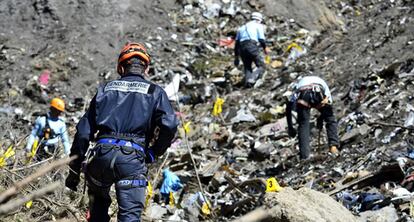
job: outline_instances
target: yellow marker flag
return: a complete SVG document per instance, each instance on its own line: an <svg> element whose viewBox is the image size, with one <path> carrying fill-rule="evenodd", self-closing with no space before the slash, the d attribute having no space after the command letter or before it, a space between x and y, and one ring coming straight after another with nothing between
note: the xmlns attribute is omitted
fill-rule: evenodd
<svg viewBox="0 0 414 222"><path fill-rule="evenodd" d="M294 43L292 43L287 47L286 52L287 52L292 48L296 48L299 52L303 51L303 48L301 47L297 44L293 42Z"/></svg>
<svg viewBox="0 0 414 222"><path fill-rule="evenodd" d="M413 217L414 217L414 200L411 200L409 206L410 212L410 216Z"/></svg>
<svg viewBox="0 0 414 222"><path fill-rule="evenodd" d="M183 125L183 126L185 133L188 134L190 133L190 129L191 121L187 122Z"/></svg>
<svg viewBox="0 0 414 222"><path fill-rule="evenodd" d="M268 55L266 55L264 61L265 59L265 64L270 64L271 62L271 57Z"/></svg>
<svg viewBox="0 0 414 222"><path fill-rule="evenodd" d="M204 215L210 215L211 213L210 207L208 203L209 202L204 202L202 206L201 210Z"/></svg>
<svg viewBox="0 0 414 222"><path fill-rule="evenodd" d="M281 190L282 188L278 183L276 179L277 178L272 177L268 179L267 178L266 187L266 192L277 192Z"/></svg>
<svg viewBox="0 0 414 222"><path fill-rule="evenodd" d="M31 200L27 202L26 201L25 207L29 209L30 208L32 207L33 203L33 201Z"/></svg>
<svg viewBox="0 0 414 222"><path fill-rule="evenodd" d="M147 191L146 196L145 207L148 207L149 202L153 195L153 189L151 184L149 180L148 183L146 190Z"/></svg>
<svg viewBox="0 0 414 222"><path fill-rule="evenodd" d="M32 157L34 157L37 151L38 146L38 142L39 142L36 138L34 142L35 143L33 143L31 151Z"/></svg>
<svg viewBox="0 0 414 222"><path fill-rule="evenodd" d="M213 116L218 116L222 111L222 106L224 103L224 99L217 97L215 103L214 102L213 113L212 111Z"/></svg>
<svg viewBox="0 0 414 222"><path fill-rule="evenodd" d="M31 150L30 154L28 155L26 160L26 164L29 164L35 156L37 152L37 150L39 146L39 140L37 139L35 139L33 144Z"/></svg>
<svg viewBox="0 0 414 222"><path fill-rule="evenodd" d="M169 195L169 203L170 207L174 207L175 205L175 201L173 192L170 192Z"/></svg>
<svg viewBox="0 0 414 222"><path fill-rule="evenodd" d="M3 155L0 158L0 167L4 167L6 165L7 161L7 159L15 155L15 150L14 152L13 147L14 146L10 145Z"/></svg>

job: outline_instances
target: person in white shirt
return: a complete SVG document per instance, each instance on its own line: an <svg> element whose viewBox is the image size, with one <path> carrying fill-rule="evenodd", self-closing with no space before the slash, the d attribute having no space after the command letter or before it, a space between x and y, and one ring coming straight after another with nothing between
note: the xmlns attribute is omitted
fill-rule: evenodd
<svg viewBox="0 0 414 222"><path fill-rule="evenodd" d="M316 76L308 76L301 78L295 87L295 91L292 95L287 105L286 112L288 127L288 133L290 137L295 137L297 133L296 129L293 127L291 110L296 110L297 114L298 131L299 131L298 135L300 152L301 159L307 159L310 155L310 111L311 108L316 108L321 114L317 121L318 128L322 129L324 121L326 124L326 128L330 152L338 156L338 150L339 142L337 130L337 122L333 112L332 106L333 100L328 86L324 80Z"/></svg>
<svg viewBox="0 0 414 222"><path fill-rule="evenodd" d="M258 12L253 12L251 18L252 20L247 23L239 28L236 35L235 52L235 56L234 65L238 66L240 62L239 57L242 59L244 67L244 72L245 76L244 85L247 87L252 87L255 83L257 79L259 79L265 70L265 65L264 60L261 55L259 45L263 48L265 54L268 54L270 50L266 45L264 30L263 19L263 15ZM255 63L257 70L253 73L252 63Z"/></svg>

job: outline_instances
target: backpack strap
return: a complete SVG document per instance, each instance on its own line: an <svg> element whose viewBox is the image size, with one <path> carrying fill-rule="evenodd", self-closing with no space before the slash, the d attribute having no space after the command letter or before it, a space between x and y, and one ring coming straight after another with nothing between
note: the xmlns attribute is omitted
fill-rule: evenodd
<svg viewBox="0 0 414 222"><path fill-rule="evenodd" d="M44 130L49 129L50 129L50 134L48 139L51 139L56 137L60 135L54 131L50 126L49 120L47 119L49 119L47 114L42 115L45 117L45 125L43 132L43 138L44 136L45 131Z"/></svg>

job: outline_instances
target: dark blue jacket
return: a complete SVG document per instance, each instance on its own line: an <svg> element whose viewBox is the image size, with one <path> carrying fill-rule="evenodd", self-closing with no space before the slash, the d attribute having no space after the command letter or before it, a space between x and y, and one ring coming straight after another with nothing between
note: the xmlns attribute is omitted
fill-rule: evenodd
<svg viewBox="0 0 414 222"><path fill-rule="evenodd" d="M98 137L106 137L106 135L111 135L132 138L137 141L143 141L146 149L152 149L157 156L162 155L170 145L173 138L177 130L178 121L172 107L164 90L159 86L146 80L140 75L127 75L117 80L111 81L99 87L98 92L92 100L88 110L81 119L77 126L77 130L71 150L71 155L77 155L80 157L70 164L72 169L79 172L80 166L86 152L89 146L89 141L94 140L96 132ZM154 129L159 126L159 133L157 138L154 138ZM148 147L150 143L154 139L152 147Z"/></svg>

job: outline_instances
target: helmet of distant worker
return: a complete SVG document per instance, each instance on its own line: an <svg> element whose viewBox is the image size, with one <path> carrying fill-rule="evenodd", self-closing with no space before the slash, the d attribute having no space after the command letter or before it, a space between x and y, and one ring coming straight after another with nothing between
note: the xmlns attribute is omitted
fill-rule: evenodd
<svg viewBox="0 0 414 222"><path fill-rule="evenodd" d="M65 110L65 104L64 100L63 100L59 98L53 98L50 103L50 106L52 111L55 110L59 112L64 112Z"/></svg>
<svg viewBox="0 0 414 222"><path fill-rule="evenodd" d="M259 12L253 12L251 15L251 19L254 20L259 21L257 22L262 22L263 20L263 15Z"/></svg>

